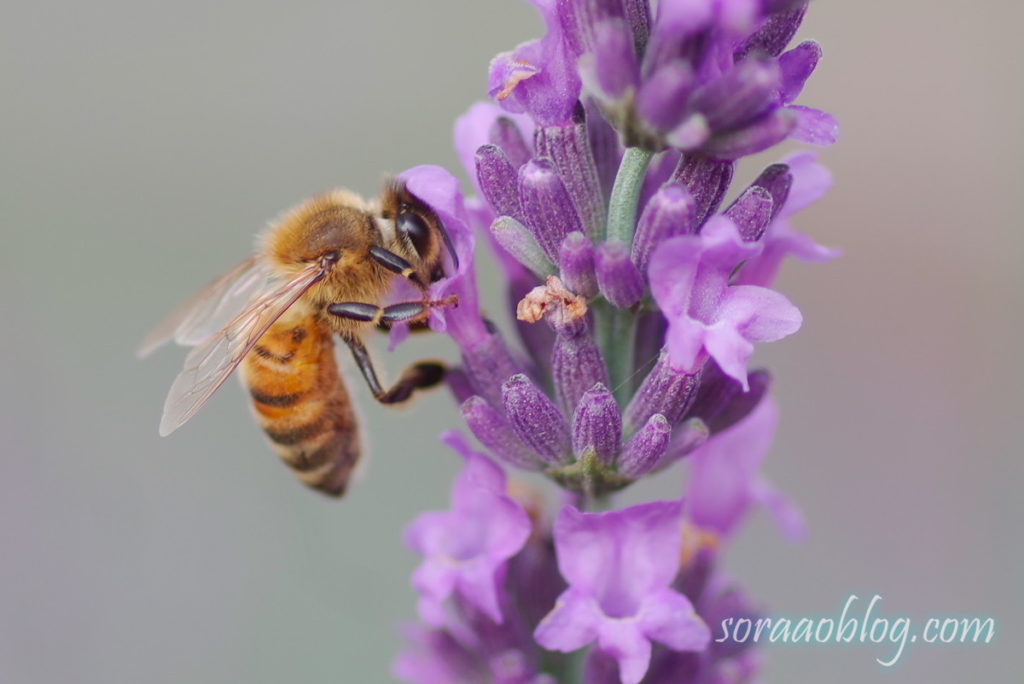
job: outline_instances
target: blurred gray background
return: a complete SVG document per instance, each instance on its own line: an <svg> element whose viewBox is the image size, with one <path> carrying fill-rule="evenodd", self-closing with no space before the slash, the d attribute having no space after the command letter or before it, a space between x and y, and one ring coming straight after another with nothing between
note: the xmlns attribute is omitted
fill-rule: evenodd
<svg viewBox="0 0 1024 684"><path fill-rule="evenodd" d="M416 559L399 542L402 528L418 511L443 507L457 460L435 441L440 430L459 421L443 392L404 411L382 410L354 381L372 454L363 480L343 502L327 501L301 488L267 448L233 382L192 423L166 440L155 435L162 401L184 353L167 349L142 364L131 355L145 331L176 303L244 255L268 218L307 195L339 184L372 195L383 173L429 161L457 168L450 137L453 119L483 94L488 59L542 29L530 5L515 0L351 2L7 2L1 26L0 326L0 682L384 682L398 643L395 626L415 613L408 577ZM836 614L849 594L881 594L886 616L993 615L998 623L997 643L986 646L909 646L899 666L887 671L874 662L888 646L768 646L766 681L916 682L1008 681L1021 672L1022 374L1022 72L1020 3L890 0L815 3L799 37L820 39L826 56L801 101L833 111L842 122L843 141L822 155L837 177L835 191L797 220L797 226L846 254L831 266L789 264L780 286L804 311L801 334L758 353L775 372L783 419L766 471L804 507L812 536L803 546L788 545L762 517L729 553L728 564L763 604L789 616ZM445 340L420 337L401 356L455 355ZM682 475L674 470L629 498L675 495ZM500 306L494 282L487 282L492 310Z"/></svg>

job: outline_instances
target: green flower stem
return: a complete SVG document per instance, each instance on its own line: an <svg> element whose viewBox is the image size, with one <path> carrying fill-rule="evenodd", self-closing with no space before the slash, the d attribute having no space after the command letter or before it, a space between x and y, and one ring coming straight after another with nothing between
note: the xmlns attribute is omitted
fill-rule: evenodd
<svg viewBox="0 0 1024 684"><path fill-rule="evenodd" d="M609 214L606 235L606 241L617 240L630 246L632 242L640 193L642 188L645 175L653 155L651 151L631 146L625 150L613 187L609 204Z"/></svg>
<svg viewBox="0 0 1024 684"><path fill-rule="evenodd" d="M633 311L616 308L604 300L594 304L595 315L596 337L608 367L612 390L620 406L624 407L631 394L630 380L633 368L636 315ZM606 233L606 241L618 241L631 246L635 228L639 198L646 172L653 155L650 151L635 147L626 149L619 167L609 202L609 215Z"/></svg>
<svg viewBox="0 0 1024 684"><path fill-rule="evenodd" d="M631 395L631 376L633 372L635 334L636 328L636 314L630 310L616 308L603 299L594 303L596 338L609 371L610 388L621 408L625 408Z"/></svg>

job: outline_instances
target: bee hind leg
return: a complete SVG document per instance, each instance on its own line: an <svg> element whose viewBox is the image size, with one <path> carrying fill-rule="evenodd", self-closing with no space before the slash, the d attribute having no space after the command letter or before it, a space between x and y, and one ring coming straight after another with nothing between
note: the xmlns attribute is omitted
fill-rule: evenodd
<svg viewBox="0 0 1024 684"><path fill-rule="evenodd" d="M405 370L395 385L388 390L384 390L379 381L374 366L364 345L357 339L346 339L355 361L375 398L380 402L386 404L400 403L406 401L415 390L435 386L443 380L446 370L442 362L430 361L417 362Z"/></svg>

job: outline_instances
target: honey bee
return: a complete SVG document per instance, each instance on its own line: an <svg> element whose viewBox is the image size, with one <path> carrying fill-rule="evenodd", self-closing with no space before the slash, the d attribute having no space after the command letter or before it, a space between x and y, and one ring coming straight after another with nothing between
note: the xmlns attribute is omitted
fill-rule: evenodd
<svg viewBox="0 0 1024 684"><path fill-rule="evenodd" d="M401 323L423 325L431 308L457 304L454 297L438 301L428 299L427 286L445 276L444 253L449 254L454 269L458 267L456 252L440 218L400 183L388 180L377 202L367 202L349 190L335 190L313 198L284 213L263 236L254 254L214 281L155 328L137 352L142 358L171 339L192 348L166 399L159 431L165 437L189 420L239 366L256 418L278 454L304 484L333 497L343 494L360 455L358 428L351 402L334 358L334 334L343 339L376 400L387 405L405 401L416 390L440 383L446 370L440 362L426 361L411 365L390 389L383 388L362 339L367 329ZM406 278L423 293L419 300L382 305L398 275Z"/></svg>

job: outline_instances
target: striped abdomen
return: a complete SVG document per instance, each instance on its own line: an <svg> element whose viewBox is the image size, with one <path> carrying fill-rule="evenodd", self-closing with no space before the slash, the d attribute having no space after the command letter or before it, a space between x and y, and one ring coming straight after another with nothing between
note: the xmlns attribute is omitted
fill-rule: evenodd
<svg viewBox="0 0 1024 684"><path fill-rule="evenodd" d="M339 496L343 493L359 456L358 430L350 400L336 365L332 333L312 316L289 312L275 323L260 339L243 361L241 368L243 382L250 394L256 417L280 457L305 484L328 495Z"/></svg>

